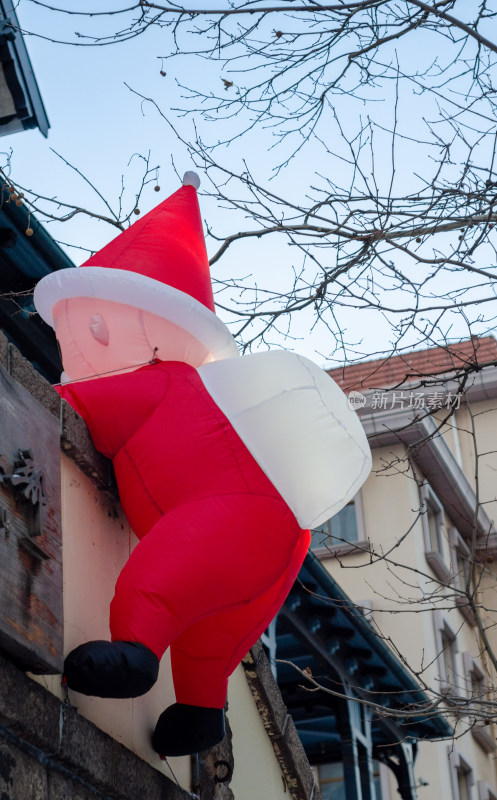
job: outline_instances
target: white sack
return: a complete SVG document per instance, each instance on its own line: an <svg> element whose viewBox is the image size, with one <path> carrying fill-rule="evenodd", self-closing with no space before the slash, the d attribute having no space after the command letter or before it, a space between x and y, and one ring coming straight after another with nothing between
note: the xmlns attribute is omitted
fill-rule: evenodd
<svg viewBox="0 0 497 800"><path fill-rule="evenodd" d="M215 402L227 417L248 449L291 509L302 528L315 528L340 511L355 495L368 476L372 463L369 445L357 414L350 408L343 392L325 372L308 359L287 351L271 351L204 364L198 371L205 386Z"/></svg>

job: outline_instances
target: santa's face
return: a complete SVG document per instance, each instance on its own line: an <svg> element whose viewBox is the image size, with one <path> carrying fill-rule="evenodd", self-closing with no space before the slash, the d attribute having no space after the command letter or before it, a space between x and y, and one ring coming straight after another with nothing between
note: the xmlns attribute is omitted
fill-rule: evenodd
<svg viewBox="0 0 497 800"><path fill-rule="evenodd" d="M200 366L208 357L207 351L192 335L173 323L158 316L131 306L107 300L83 297L61 300L53 308L54 328L60 347L66 380L90 379L113 373L130 371L151 362L155 358L165 361L181 361L195 367Z"/></svg>

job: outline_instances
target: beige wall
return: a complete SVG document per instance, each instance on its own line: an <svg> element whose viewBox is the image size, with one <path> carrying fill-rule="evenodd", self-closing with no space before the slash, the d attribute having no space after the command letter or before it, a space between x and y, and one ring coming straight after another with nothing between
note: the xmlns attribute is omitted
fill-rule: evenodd
<svg viewBox="0 0 497 800"><path fill-rule="evenodd" d="M230 786L236 800L289 800L289 794L286 786L271 743L268 737L246 681L243 667L239 666L231 676L228 695L228 714L233 736L234 768L233 777Z"/></svg>
<svg viewBox="0 0 497 800"><path fill-rule="evenodd" d="M482 576L480 585L482 602L485 607L485 613L488 621L486 633L491 648L497 659L497 626L495 623L497 620L497 556L491 564L485 564L484 572ZM487 666L491 671L491 665Z"/></svg>
<svg viewBox="0 0 497 800"><path fill-rule="evenodd" d="M374 450L372 473L361 491L365 536L370 541L374 555L368 553L343 556L339 559L327 559L323 562L347 594L358 603L366 599L373 604L373 620L383 635L390 638L401 657L416 670L422 670L422 679L437 692L440 688L440 669L435 631L435 608L457 635L456 667L461 693L466 688L462 654L467 651L477 658L481 652L481 644L477 630L469 625L455 604L450 588L441 589L426 559L422 520L419 516L420 500L419 489L407 464L403 447ZM419 799L452 798L449 764L449 746L456 747L473 770L475 778L497 788L496 754L487 755L469 732L454 742L421 743L415 774L429 782L429 786L418 788ZM497 413L491 415L485 406L476 421L479 438L488 450L497 449ZM482 498L495 499L497 482L497 456L492 453L482 458L481 476ZM460 439L461 457L466 472L473 468L470 445L463 431ZM497 605L494 576L487 574L482 585L491 606L497 610ZM451 552L447 536L441 553L447 566L451 563ZM467 426L467 412L461 411L458 418L459 427ZM453 432L449 430L446 434L449 445L456 454ZM497 649L497 635L492 627L490 635ZM450 518L445 514L445 528L446 534L451 524ZM388 553L389 564L378 556ZM392 797L398 796L392 781ZM456 736L464 729L458 726Z"/></svg>
<svg viewBox="0 0 497 800"><path fill-rule="evenodd" d="M434 638L430 614L422 602L424 596L430 594L434 586L424 556L422 523L419 517L420 499L417 485L405 463L403 447L373 451L373 471L361 491L366 538L371 542L373 554L348 555L339 560L329 559L324 563L346 593L355 600L370 600L374 609L374 619L381 631L387 635L395 630L395 645L415 669L421 669L425 662L418 638L412 636L413 625L429 641ZM427 667L431 677L435 675L434 667ZM416 574L416 569L426 573L426 577ZM388 561L381 556L388 555Z"/></svg>
<svg viewBox="0 0 497 800"><path fill-rule="evenodd" d="M497 521L497 399L471 404L470 408L463 405L456 415L464 472L474 490L476 486L475 467L478 464L478 491L481 502L485 503L485 510L490 519ZM473 437L473 428L477 435Z"/></svg>

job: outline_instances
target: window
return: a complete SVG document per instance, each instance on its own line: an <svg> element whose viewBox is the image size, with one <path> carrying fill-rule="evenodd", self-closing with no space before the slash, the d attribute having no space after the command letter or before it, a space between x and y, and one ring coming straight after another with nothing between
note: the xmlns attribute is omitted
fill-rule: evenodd
<svg viewBox="0 0 497 800"><path fill-rule="evenodd" d="M358 546L362 548L368 546L363 532L362 511L360 496L356 495L344 508L330 519L312 531L311 550L320 556L328 556L336 552L346 552Z"/></svg>
<svg viewBox="0 0 497 800"><path fill-rule="evenodd" d="M449 762L451 769L451 775L454 800L473 800L473 796L472 787L474 783L474 775L472 769L457 750L449 749Z"/></svg>
<svg viewBox="0 0 497 800"><path fill-rule="evenodd" d="M443 676L444 682L449 688L455 686L456 681L455 658L455 638L448 632L444 629L441 633L442 654L443 664Z"/></svg>
<svg viewBox="0 0 497 800"><path fill-rule="evenodd" d="M340 761L339 763L335 763L323 764L318 766L318 778L323 800L346 800L343 765ZM373 778L373 782L376 800L382 800L382 796L380 776L380 766L379 762L372 760Z"/></svg>
<svg viewBox="0 0 497 800"><path fill-rule="evenodd" d="M471 786L470 781L471 771L466 769L462 765L456 769L457 774L458 800L470 800L471 796Z"/></svg>
<svg viewBox="0 0 497 800"><path fill-rule="evenodd" d="M322 796L323 800L345 800L345 791L343 767L342 763L331 763L329 764L319 765L318 770L319 783L321 788Z"/></svg>
<svg viewBox="0 0 497 800"><path fill-rule="evenodd" d="M434 611L435 629L435 638L439 664L441 691L447 695L460 695L459 683L456 666L456 660L457 646L456 635L447 622L442 616L439 611Z"/></svg>
<svg viewBox="0 0 497 800"><path fill-rule="evenodd" d="M443 527L443 515L439 512L437 512L432 504L428 503L427 505L426 512L428 535L429 551L434 552L440 552L442 548L441 541L441 531Z"/></svg>
<svg viewBox="0 0 497 800"><path fill-rule="evenodd" d="M481 704L489 699L488 688L485 676L481 662L469 653L465 652L462 657L463 663L463 671L466 683L466 692L468 697L475 700L474 707L478 714L471 731L473 737L484 751L487 754L494 752L497 748L497 746L491 723L486 725L481 721L482 713L485 714L485 706Z"/></svg>
<svg viewBox="0 0 497 800"><path fill-rule="evenodd" d="M448 583L451 579L451 573L445 561L444 551L445 531L444 508L429 485L425 482L421 488L421 497L422 503L421 508L426 560L439 580Z"/></svg>
<svg viewBox="0 0 497 800"><path fill-rule="evenodd" d="M322 542L326 545L330 546L334 543L353 543L357 541L357 525L355 505L355 501L351 501L337 514L332 518L314 530L313 534L320 542L320 547Z"/></svg>
<svg viewBox="0 0 497 800"><path fill-rule="evenodd" d="M470 673L471 693L472 698L481 699L485 696L485 689L483 676L480 675L480 673L474 670Z"/></svg>
<svg viewBox="0 0 497 800"><path fill-rule="evenodd" d="M449 540L452 552L452 564L453 582L454 588L460 592L465 592L468 579L470 576L472 567L471 560L471 553L466 543L456 528L452 527L449 530ZM468 598L463 594L459 594L456 598L455 602L466 620L472 626L476 626L476 621L473 612L468 602Z"/></svg>
<svg viewBox="0 0 497 800"><path fill-rule="evenodd" d="M442 505L429 485L430 484L424 483L421 489L422 509L425 538L425 548L426 552L436 552L442 554L443 550L444 526L444 514Z"/></svg>
<svg viewBox="0 0 497 800"><path fill-rule="evenodd" d="M455 584L460 591L465 591L468 579L471 571L470 566L470 552L459 533L457 533L457 543L454 549L454 557L456 573L455 576Z"/></svg>
<svg viewBox="0 0 497 800"><path fill-rule="evenodd" d="M484 700L487 693L487 689L484 672L480 662L469 653L465 652L462 656L463 664L463 671L466 683L466 692L468 697L480 701ZM475 702L475 706L480 706L481 704Z"/></svg>

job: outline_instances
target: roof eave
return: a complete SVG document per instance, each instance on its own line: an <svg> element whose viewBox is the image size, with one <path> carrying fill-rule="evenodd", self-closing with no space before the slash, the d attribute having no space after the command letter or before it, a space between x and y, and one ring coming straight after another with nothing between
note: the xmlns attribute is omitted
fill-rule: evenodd
<svg viewBox="0 0 497 800"><path fill-rule="evenodd" d="M13 41L7 42L10 53L14 61L24 88L31 111L31 116L21 120L24 129L38 127L42 134L47 137L50 126L36 78L32 66L12 0L0 0L0 12L3 20L7 20L9 26L15 34Z"/></svg>

